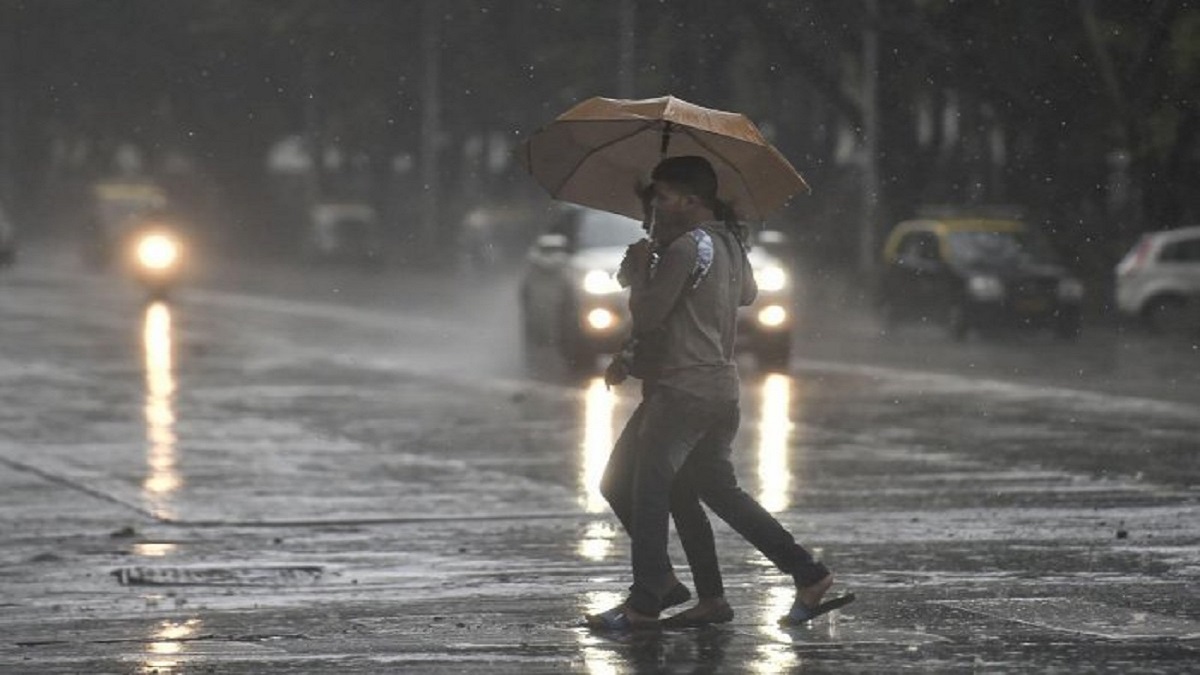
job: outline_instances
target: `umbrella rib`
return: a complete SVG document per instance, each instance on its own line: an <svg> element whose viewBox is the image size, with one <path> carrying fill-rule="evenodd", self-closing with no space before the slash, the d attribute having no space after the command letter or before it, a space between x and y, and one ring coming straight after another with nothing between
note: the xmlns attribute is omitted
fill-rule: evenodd
<svg viewBox="0 0 1200 675"><path fill-rule="evenodd" d="M599 153L609 146L619 143L648 129L654 128L661 120L651 120L638 127L633 131L610 140L591 149L580 158L551 193L554 197L558 198L565 186L576 174L580 168L586 161L589 156ZM587 123L592 121L584 121L582 120L577 123ZM529 155L532 162L532 150ZM576 122L571 121L572 124Z"/></svg>

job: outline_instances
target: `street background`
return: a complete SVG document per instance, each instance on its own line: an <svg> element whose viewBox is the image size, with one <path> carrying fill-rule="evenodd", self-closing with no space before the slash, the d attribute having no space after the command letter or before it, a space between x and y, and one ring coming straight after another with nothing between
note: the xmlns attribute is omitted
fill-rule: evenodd
<svg viewBox="0 0 1200 675"><path fill-rule="evenodd" d="M780 630L773 622L792 601L789 582L721 523L717 536L736 620L726 627L631 637L597 635L576 627L582 614L617 602L628 582L627 541L595 488L613 438L638 398L635 384L609 392L597 380L564 374L553 355L523 354L517 338L514 277L506 270L488 278L217 262L166 303L145 304L140 290L118 277L85 272L70 252L46 246L0 276L0 415L0 671L17 673L370 672L520 673L933 672L1189 672L1200 651L1197 433L1200 429L1200 377L1194 345L1101 325L1088 326L1077 346L1037 336L955 343L932 327L882 339L871 316L806 294L795 356L787 373L764 374L743 363L743 425L735 452L744 486L835 569L838 589L856 591L858 602L803 629Z"/></svg>
<svg viewBox="0 0 1200 675"><path fill-rule="evenodd" d="M367 205L379 215L382 241L394 262L437 269L453 260L468 221L481 218L510 253L539 233L547 200L514 157L521 142L562 112L592 95L636 99L673 95L702 106L745 113L814 188L773 217L770 225L799 241L811 266L872 277L884 237L896 223L932 207L1006 206L1045 232L1068 266L1084 281L1089 312L1111 313L1112 268L1143 233L1200 222L1200 195L1193 188L1200 171L1200 9L1194 0L1086 0L1050 3L713 0L617 0L608 3L490 0L297 2L0 0L0 204L24 236L59 235L69 242L90 226L89 193L98 180L150 180L166 189L189 239L239 255L287 257L301 254L314 207L331 203Z"/></svg>
<svg viewBox="0 0 1200 675"><path fill-rule="evenodd" d="M1156 336L1117 320L1114 266L1146 233L1200 223L1200 8L1194 0L1035 2L684 0L374 0L259 2L240 0L0 0L0 260L16 259L0 271L0 671L15 673L852 673L1192 672L1200 654L1200 461L1200 358L1195 335ZM529 243L550 224L553 204L516 160L523 140L589 96L641 99L668 95L748 116L813 187L754 228L782 231L794 245L797 330L788 368L768 374L743 361L743 425L734 451L745 487L827 561L858 602L805 628L782 631L773 622L792 601L788 582L722 524L716 531L736 620L726 627L639 637L597 635L578 628L581 615L618 602L628 582L628 542L595 489L612 441L638 399L635 382L609 392L594 376L567 372L552 350L523 346L517 321L517 272ZM934 210L975 213L1014 212L1043 233L1083 290L1083 331L1077 343L1039 335L983 336L956 343L933 325L883 332L872 306L884 238L898 222ZM187 273L164 301L149 302L112 259L131 194L150 195L152 218L182 240ZM319 236L330 208L366 215L331 244Z"/></svg>

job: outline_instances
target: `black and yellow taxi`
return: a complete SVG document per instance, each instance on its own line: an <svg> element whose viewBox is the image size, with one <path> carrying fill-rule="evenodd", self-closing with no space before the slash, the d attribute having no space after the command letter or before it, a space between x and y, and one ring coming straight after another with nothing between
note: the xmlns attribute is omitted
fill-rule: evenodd
<svg viewBox="0 0 1200 675"><path fill-rule="evenodd" d="M1021 219L1008 217L949 216L916 218L899 223L886 238L876 296L877 306L888 333L906 323L944 325L956 340L964 339L973 332L1010 328L1051 330L1059 339L1074 340L1080 335L1083 285L1060 263L1043 232Z"/></svg>

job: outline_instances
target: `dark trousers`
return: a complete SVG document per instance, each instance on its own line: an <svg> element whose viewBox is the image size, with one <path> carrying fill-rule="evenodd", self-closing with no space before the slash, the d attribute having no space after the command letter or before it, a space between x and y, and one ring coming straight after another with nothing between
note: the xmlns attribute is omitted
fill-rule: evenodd
<svg viewBox="0 0 1200 675"><path fill-rule="evenodd" d="M646 387L642 400L620 435L602 478L601 491L630 535L634 582L627 602L635 611L657 616L663 598L675 581L667 550L669 517L673 517L690 566L697 593L702 598L724 594L712 530L701 501L784 572L793 576L799 586L808 585L827 575L829 571L812 557L777 520L739 486L731 461L732 443L740 423L738 401L709 401L668 387Z"/></svg>

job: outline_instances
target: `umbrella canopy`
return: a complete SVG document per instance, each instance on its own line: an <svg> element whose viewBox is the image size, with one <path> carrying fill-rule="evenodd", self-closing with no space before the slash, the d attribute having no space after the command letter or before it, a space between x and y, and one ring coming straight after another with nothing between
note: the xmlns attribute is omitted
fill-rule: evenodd
<svg viewBox="0 0 1200 675"><path fill-rule="evenodd" d="M535 180L555 198L640 219L645 216L636 189L648 183L651 170L665 157L695 155L707 158L718 174L719 197L731 205L740 219L759 222L797 193L809 189L806 183L784 156L775 149L748 118L741 114L705 108L671 96L650 99L630 100L596 97L581 102L532 135L520 149L522 161Z"/></svg>

